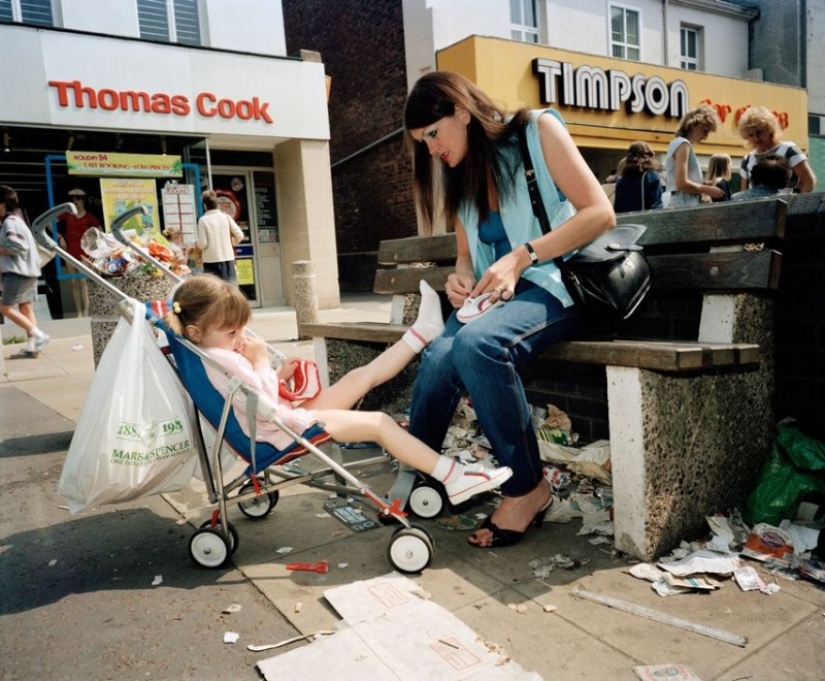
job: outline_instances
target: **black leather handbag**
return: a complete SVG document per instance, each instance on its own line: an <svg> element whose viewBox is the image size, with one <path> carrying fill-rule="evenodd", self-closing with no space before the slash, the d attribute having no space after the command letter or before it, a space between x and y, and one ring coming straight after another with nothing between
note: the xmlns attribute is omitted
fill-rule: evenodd
<svg viewBox="0 0 825 681"><path fill-rule="evenodd" d="M577 305L581 307L587 316L602 322L616 322L628 319L636 310L651 287L652 279L650 267L637 241L647 228L643 225L622 225L613 228L579 250L566 260L561 257L554 258L568 291ZM525 172L533 210L544 234L552 229L539 190L523 127L518 131Z"/></svg>

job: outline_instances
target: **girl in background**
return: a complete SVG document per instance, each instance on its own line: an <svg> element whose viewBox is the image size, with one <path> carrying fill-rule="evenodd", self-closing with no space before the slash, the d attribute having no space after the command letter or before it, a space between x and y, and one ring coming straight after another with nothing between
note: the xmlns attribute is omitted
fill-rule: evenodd
<svg viewBox="0 0 825 681"><path fill-rule="evenodd" d="M712 200L721 199L724 193L722 189L705 184L702 171L694 151L693 146L705 140L709 134L717 130L719 123L718 116L713 108L707 105L702 105L686 113L681 120L675 136L668 148L665 164L667 187L671 196L667 208L678 208L698 205L703 194Z"/></svg>
<svg viewBox="0 0 825 681"><path fill-rule="evenodd" d="M618 213L662 208L662 193L661 180L658 174L659 166L654 152L646 142L639 141L632 143L625 158L625 162L621 177L617 180L614 204L614 211Z"/></svg>
<svg viewBox="0 0 825 681"><path fill-rule="evenodd" d="M706 183L710 186L715 186L721 189L725 194L720 198L711 199L712 202L721 202L730 200L731 196L731 191L729 182L731 178L731 159L729 155L725 154L713 154L709 161Z"/></svg>

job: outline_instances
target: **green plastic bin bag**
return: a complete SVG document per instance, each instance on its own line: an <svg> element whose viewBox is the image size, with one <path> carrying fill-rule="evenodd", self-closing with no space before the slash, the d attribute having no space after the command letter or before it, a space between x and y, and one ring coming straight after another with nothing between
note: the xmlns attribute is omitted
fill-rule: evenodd
<svg viewBox="0 0 825 681"><path fill-rule="evenodd" d="M825 444L801 433L796 427L786 425L777 427L777 435L770 457L763 470L758 484L747 499L744 518L751 524L764 523L776 526L784 519L793 519L803 498L810 493L825 498Z"/></svg>

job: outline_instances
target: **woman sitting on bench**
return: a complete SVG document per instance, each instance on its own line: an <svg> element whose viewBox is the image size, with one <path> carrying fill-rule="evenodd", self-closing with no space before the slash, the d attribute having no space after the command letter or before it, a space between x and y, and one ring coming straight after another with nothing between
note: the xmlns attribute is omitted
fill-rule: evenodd
<svg viewBox="0 0 825 681"><path fill-rule="evenodd" d="M531 524L540 522L552 501L550 486L543 479L538 446L524 389L516 371L517 366L556 343L571 338L580 331L580 316L563 284L554 260L593 240L616 222L610 202L561 121L551 112L520 111L508 116L480 88L458 73L433 72L420 77L407 99L403 122L413 146L414 185L418 207L429 232L443 207L449 229L455 232L458 253L455 270L446 281L446 293L454 309L468 311L450 316L444 332L425 350L413 392L410 432L435 449L440 447L460 397L469 392L480 425L499 461L513 469L513 476L502 488L504 501L468 541L479 548L501 547L520 541ZM544 235L533 213L516 131L524 125L540 191L553 229Z"/></svg>

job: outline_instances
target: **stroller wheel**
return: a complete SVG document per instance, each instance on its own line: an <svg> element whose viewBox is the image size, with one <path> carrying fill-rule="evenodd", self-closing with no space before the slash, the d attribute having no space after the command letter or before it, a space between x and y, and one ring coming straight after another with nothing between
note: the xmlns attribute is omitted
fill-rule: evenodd
<svg viewBox="0 0 825 681"><path fill-rule="evenodd" d="M200 566L212 569L222 567L228 560L230 553L230 545L229 540L220 530L213 528L203 528L196 531L191 538L189 544L190 557Z"/></svg>
<svg viewBox="0 0 825 681"><path fill-rule="evenodd" d="M238 503L238 507L243 514L249 518L255 520L262 519L269 515L279 500L279 491L271 492L257 495L249 499ZM254 486L251 481L244 484L239 491L239 496L253 492Z"/></svg>
<svg viewBox="0 0 825 681"><path fill-rule="evenodd" d="M239 534L235 526L231 522L227 522L227 526L229 531L230 555L234 555L237 550L239 543ZM211 519L208 519L200 525L200 528L207 528L212 527ZM222 529L219 523L212 529L215 529L222 533Z"/></svg>
<svg viewBox="0 0 825 681"><path fill-rule="evenodd" d="M445 504L444 499L438 488L431 484L426 482L421 482L415 486L410 495L408 502L408 509L418 517L427 519L437 517L443 511Z"/></svg>
<svg viewBox="0 0 825 681"><path fill-rule="evenodd" d="M422 571L430 564L434 550L433 543L426 531L421 528L413 526L408 528L403 527L394 533L388 548L388 558L394 568L403 573L417 573Z"/></svg>

